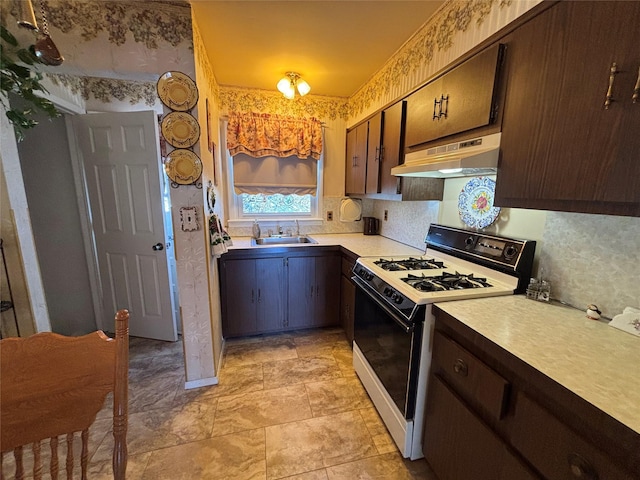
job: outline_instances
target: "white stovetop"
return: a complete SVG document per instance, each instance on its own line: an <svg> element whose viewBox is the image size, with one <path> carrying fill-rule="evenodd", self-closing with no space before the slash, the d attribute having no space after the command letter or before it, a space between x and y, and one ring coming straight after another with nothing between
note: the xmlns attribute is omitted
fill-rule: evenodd
<svg viewBox="0 0 640 480"><path fill-rule="evenodd" d="M421 256L413 256L413 258L432 259L444 262L444 268L440 269L392 271L387 271L374 263L380 259L389 260L400 260L408 258L408 256L372 257L360 257L356 262L369 270L383 280L390 286L417 304L427 304L437 302L504 295L512 295L517 285L517 279L513 277L476 264L459 259L440 252L427 250L426 254ZM485 278L492 287L474 288L432 292L419 291L402 280L410 274L415 276L436 277L444 273L472 274L476 277Z"/></svg>

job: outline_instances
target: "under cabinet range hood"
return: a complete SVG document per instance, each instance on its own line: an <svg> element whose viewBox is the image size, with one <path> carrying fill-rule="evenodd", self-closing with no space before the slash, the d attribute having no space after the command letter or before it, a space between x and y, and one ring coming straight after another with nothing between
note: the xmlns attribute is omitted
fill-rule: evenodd
<svg viewBox="0 0 640 480"><path fill-rule="evenodd" d="M405 176L442 178L491 175L496 174L497 168L501 133L488 135L453 143L426 148L422 150L414 151L406 154L404 164L391 168L391 174L395 176Z"/></svg>

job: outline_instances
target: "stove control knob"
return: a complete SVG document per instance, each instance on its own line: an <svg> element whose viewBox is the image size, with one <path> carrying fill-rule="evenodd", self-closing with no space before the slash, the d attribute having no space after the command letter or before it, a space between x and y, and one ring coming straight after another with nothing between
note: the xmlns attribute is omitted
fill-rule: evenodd
<svg viewBox="0 0 640 480"><path fill-rule="evenodd" d="M383 292L387 297L391 297L393 294L393 290L391 288L387 287L385 287Z"/></svg>
<svg viewBox="0 0 640 480"><path fill-rule="evenodd" d="M469 248L472 247L475 241L475 237L474 236L470 236L465 239L465 248Z"/></svg>
<svg viewBox="0 0 640 480"><path fill-rule="evenodd" d="M366 280L370 281L371 280L375 277L374 276L372 273L368 272L366 274Z"/></svg>
<svg viewBox="0 0 640 480"><path fill-rule="evenodd" d="M402 303L403 299L402 296L396 293L393 293L392 297L391 297L393 301L397 304L398 304Z"/></svg>
<svg viewBox="0 0 640 480"><path fill-rule="evenodd" d="M516 255L517 251L517 249L512 245L508 246L507 246L504 252L504 255L506 259L510 259L514 257Z"/></svg>

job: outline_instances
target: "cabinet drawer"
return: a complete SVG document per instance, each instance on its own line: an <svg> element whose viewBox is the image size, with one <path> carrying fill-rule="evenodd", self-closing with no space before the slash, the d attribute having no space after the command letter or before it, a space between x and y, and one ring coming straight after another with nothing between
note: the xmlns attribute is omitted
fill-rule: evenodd
<svg viewBox="0 0 640 480"><path fill-rule="evenodd" d="M463 401L437 376L431 375L425 415L423 452L427 461L441 480L535 480L539 479L495 433L467 407Z"/></svg>
<svg viewBox="0 0 640 480"><path fill-rule="evenodd" d="M577 479L592 480L630 480L639 478L626 473L601 451L588 442L549 412L520 391L516 399L515 416L515 427L512 436L512 445L546 478L550 480L573 480Z"/></svg>
<svg viewBox="0 0 640 480"><path fill-rule="evenodd" d="M434 338L433 355L435 371L446 380L466 401L483 409L494 418L501 419L503 415L508 398L509 383L502 377L476 357L455 342L436 331Z"/></svg>

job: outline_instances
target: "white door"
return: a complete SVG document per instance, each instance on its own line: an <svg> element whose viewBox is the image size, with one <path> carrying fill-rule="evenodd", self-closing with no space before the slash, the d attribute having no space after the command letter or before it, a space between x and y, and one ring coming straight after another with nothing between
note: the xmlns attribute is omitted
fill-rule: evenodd
<svg viewBox="0 0 640 480"><path fill-rule="evenodd" d="M130 334L134 336L172 341L177 340L176 326L167 257L167 248L174 248L167 240L163 219L162 174L158 146L158 133L155 113L151 111L79 115L73 116L74 128L82 157L88 193L101 290L102 318L108 322L119 308L127 308L130 313Z"/></svg>

